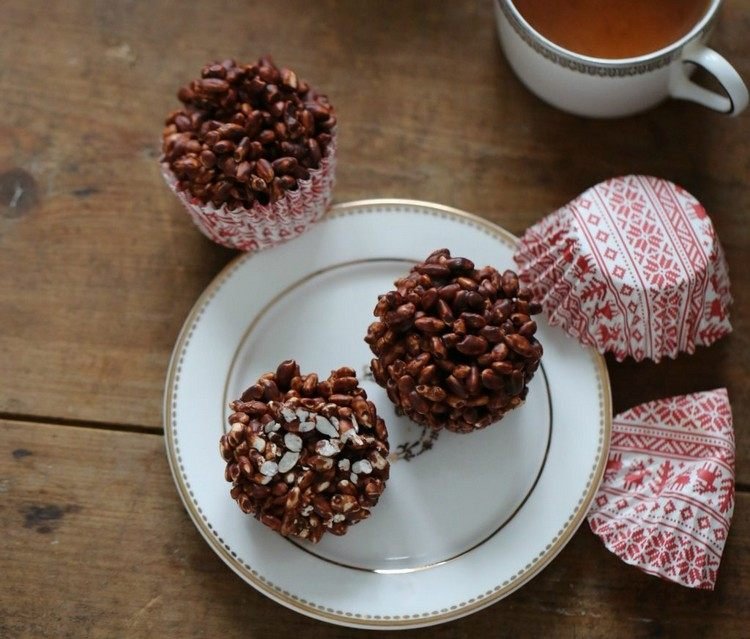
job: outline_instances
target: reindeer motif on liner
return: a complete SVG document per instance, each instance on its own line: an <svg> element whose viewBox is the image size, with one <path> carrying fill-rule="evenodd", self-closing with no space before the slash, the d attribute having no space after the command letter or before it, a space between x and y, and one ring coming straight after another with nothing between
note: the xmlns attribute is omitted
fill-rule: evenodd
<svg viewBox="0 0 750 639"><path fill-rule="evenodd" d="M717 465L714 465L712 470L710 463L707 463L697 470L697 479L695 485L695 489L699 494L703 494L707 492L716 492L717 488L715 484L716 479L720 477L721 473Z"/></svg>
<svg viewBox="0 0 750 639"><path fill-rule="evenodd" d="M584 256L582 255L577 258L575 265L576 270L578 275L581 277L585 275L593 270L590 260L589 256Z"/></svg>
<svg viewBox="0 0 750 639"><path fill-rule="evenodd" d="M565 242L565 248L563 249L562 256L565 262L570 263L574 262L574 252L575 240L570 239ZM562 234L562 232L559 233Z"/></svg>
<svg viewBox="0 0 750 639"><path fill-rule="evenodd" d="M615 453L609 457L606 463L605 471L604 475L605 479L609 480L613 479L616 474L621 470L622 466L622 453Z"/></svg>
<svg viewBox="0 0 750 639"><path fill-rule="evenodd" d="M711 303L709 311L709 318L717 318L724 321L725 314L725 310L723 305L720 299L716 297Z"/></svg>
<svg viewBox="0 0 750 639"><path fill-rule="evenodd" d="M727 476L722 479L720 483L720 492L718 498L718 505L720 513L726 513L733 509L735 494L734 478L730 476Z"/></svg>
<svg viewBox="0 0 750 639"><path fill-rule="evenodd" d="M639 462L631 467L630 471L624 476L624 490L633 490L642 486L643 482L649 474L650 476L652 472L645 468L643 462Z"/></svg>
<svg viewBox="0 0 750 639"><path fill-rule="evenodd" d="M609 320L612 320L616 312L612 306L610 301L607 301L606 303L600 306L598 304L595 308L593 314L593 318L596 319L603 317Z"/></svg>
<svg viewBox="0 0 750 639"><path fill-rule="evenodd" d="M619 340L621 329L617 328L613 330L609 329L606 325L600 324L597 329L602 343L613 343Z"/></svg>
<svg viewBox="0 0 750 639"><path fill-rule="evenodd" d="M681 490L689 483L690 479L690 474L687 472L683 472L676 477L672 484L672 488L677 490Z"/></svg>

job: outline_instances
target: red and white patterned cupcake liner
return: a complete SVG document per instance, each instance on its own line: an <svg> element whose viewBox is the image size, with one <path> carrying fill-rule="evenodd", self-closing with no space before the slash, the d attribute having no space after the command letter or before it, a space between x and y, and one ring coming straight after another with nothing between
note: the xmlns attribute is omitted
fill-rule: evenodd
<svg viewBox="0 0 750 639"><path fill-rule="evenodd" d="M611 445L604 478L587 518L592 531L601 538L607 548L627 563L644 571L692 588L713 589L734 509L735 485L735 447L731 411L725 388L669 398L642 404L614 417Z"/></svg>
<svg viewBox="0 0 750 639"><path fill-rule="evenodd" d="M521 280L542 304L551 324L560 326L583 343L614 354L618 362L630 355L637 360L650 358L657 362L664 356L675 357L681 351L692 353L697 345L708 345L731 331L728 308L731 303L727 265L711 221L702 205L687 191L668 181L652 177L633 175L603 181L528 229L521 239L515 256Z"/></svg>
<svg viewBox="0 0 750 639"><path fill-rule="evenodd" d="M310 171L309 179L299 181L297 190L286 192L283 198L276 202L265 206L257 203L251 209L241 208L229 210L224 206L217 208L210 203L204 204L187 191L178 191L176 178L166 162L161 164L162 174L169 187L187 210L195 224L206 237L226 247L246 251L253 251L277 245L301 234L314 222L321 218L330 206L335 177L336 157L335 134L318 169Z"/></svg>

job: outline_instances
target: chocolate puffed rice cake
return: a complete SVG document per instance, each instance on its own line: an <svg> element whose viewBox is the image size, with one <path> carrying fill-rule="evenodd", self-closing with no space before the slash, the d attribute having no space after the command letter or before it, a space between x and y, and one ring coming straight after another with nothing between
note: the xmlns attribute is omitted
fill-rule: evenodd
<svg viewBox="0 0 750 639"><path fill-rule="evenodd" d="M519 288L518 276L511 270L501 273L489 265L477 270L472 261L462 257L452 257L448 249L440 249L412 268L409 274L395 282L396 289L380 296L373 313L379 319L370 325L365 339L375 356L370 365L376 382L384 388L399 413L422 425L464 433L483 428L501 419L507 412L520 405L527 396L528 384L539 365L543 350L535 335L537 327L531 315L541 312L541 306L532 300L528 289Z"/></svg>
<svg viewBox="0 0 750 639"><path fill-rule="evenodd" d="M229 416L230 430L220 439L220 452L226 462L225 479L232 483L231 494L243 512L253 515L263 523L284 536L292 536L317 542L327 530L338 536L345 534L351 525L369 517L371 508L376 505L389 477L389 451L387 430L375 407L359 384L354 371L346 366L333 371L327 380L319 382L317 374L302 375L295 360L286 360L280 364L275 372L264 374L235 401L230 404L233 413Z"/></svg>
<svg viewBox="0 0 750 639"><path fill-rule="evenodd" d="M277 67L271 57L265 56L254 63L242 64L230 59L203 66L199 76L177 92L183 106L168 115L163 132L161 165L164 178L200 230L213 241L228 247L248 251L275 245L299 235L324 214L330 203L335 173L336 114L327 97L317 91L290 69Z"/></svg>

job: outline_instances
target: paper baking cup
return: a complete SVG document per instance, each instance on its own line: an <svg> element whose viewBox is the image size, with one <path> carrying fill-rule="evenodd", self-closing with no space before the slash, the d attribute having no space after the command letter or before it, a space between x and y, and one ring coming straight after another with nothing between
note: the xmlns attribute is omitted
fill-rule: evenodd
<svg viewBox="0 0 750 639"><path fill-rule="evenodd" d="M639 405L614 418L610 450L603 480L587 518L592 531L601 538L606 547L624 561L644 571L692 588L713 589L732 518L735 500L735 443L731 411L726 390L721 389L668 398Z"/></svg>
<svg viewBox="0 0 750 639"><path fill-rule="evenodd" d="M209 203L205 204L191 195L188 190L178 191L176 178L166 162L161 163L162 173L168 185L189 213L194 223L205 236L223 246L244 251L252 251L277 245L301 234L314 222L322 217L330 205L335 177L336 147L334 136L318 169L311 170L309 179L299 181L297 191L286 191L283 199L268 205L254 204L252 208L239 208L229 211L224 204L218 208Z"/></svg>
<svg viewBox="0 0 750 639"><path fill-rule="evenodd" d="M674 357L681 351L692 353L697 345L709 345L731 331L728 308L731 303L727 265L712 224L703 207L690 193L668 181L652 177L632 175L602 182L528 229L520 241L514 258L519 266L519 277L543 306L551 324L560 326L583 343L613 354L619 362L628 355L638 360L650 358L658 362L663 356Z"/></svg>

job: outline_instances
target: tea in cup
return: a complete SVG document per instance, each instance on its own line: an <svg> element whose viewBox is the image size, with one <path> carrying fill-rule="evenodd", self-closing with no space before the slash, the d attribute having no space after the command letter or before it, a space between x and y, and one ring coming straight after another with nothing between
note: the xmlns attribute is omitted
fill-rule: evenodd
<svg viewBox="0 0 750 639"><path fill-rule="evenodd" d="M705 45L714 23L722 0L541 0L495 0L497 25L503 50L514 72L529 89L548 103L575 114L593 117L620 117L643 111L670 97L695 101L709 108L731 115L738 115L748 105L748 90L736 70L721 55ZM698 66L713 75L722 87L725 95L708 90L691 80L691 75Z"/></svg>

